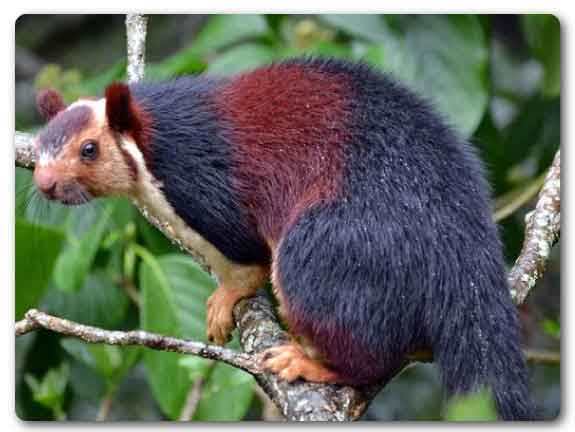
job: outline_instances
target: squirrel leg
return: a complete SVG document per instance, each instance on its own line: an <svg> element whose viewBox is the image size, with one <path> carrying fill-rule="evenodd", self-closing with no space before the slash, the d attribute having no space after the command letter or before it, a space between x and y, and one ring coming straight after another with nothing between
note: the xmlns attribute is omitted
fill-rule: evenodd
<svg viewBox="0 0 575 432"><path fill-rule="evenodd" d="M282 379L286 381L291 382L299 378L312 382L331 383L335 383L339 382L339 378L338 374L330 369L320 360L314 358L308 354L303 346L295 341L288 344L270 348L260 354L262 367L267 370L275 373Z"/></svg>
<svg viewBox="0 0 575 432"><path fill-rule="evenodd" d="M260 355L260 363L263 368L276 374L282 379L291 382L299 378L313 382L324 382L334 383L339 382L339 377L334 371L330 370L320 358L320 355L310 342L304 337L299 335L292 341L284 345L273 347L263 351ZM289 326L289 321L286 307L287 305L278 279L277 256L277 247L273 252L273 256L271 272L272 286L274 294L278 302L278 312L281 319Z"/></svg>
<svg viewBox="0 0 575 432"><path fill-rule="evenodd" d="M264 266L237 266L223 276L217 275L221 282L218 287L207 300L207 337L209 341L219 345L223 345L229 341L231 333L234 328L233 309L236 303L243 298L249 297L253 296L256 292L265 282L270 271Z"/></svg>

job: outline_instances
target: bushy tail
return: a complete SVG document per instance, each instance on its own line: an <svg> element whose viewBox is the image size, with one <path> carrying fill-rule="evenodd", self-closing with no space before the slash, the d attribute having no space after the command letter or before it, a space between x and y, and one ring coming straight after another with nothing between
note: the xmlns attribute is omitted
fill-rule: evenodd
<svg viewBox="0 0 575 432"><path fill-rule="evenodd" d="M523 354L520 345L519 324L516 308L511 300L504 276L490 275L484 278L478 277L463 286L465 292L460 294L467 297L465 302L454 301L452 306L448 307L449 313L443 322L434 347L434 356L442 374L445 387L450 396L465 394L483 388L488 388L494 396L500 420L529 420L535 418L535 412L528 388L528 374ZM483 285L495 283L498 287Z"/></svg>

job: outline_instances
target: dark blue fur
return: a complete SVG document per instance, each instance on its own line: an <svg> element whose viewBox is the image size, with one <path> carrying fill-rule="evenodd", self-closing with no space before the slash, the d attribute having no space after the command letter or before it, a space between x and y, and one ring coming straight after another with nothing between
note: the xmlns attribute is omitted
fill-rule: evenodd
<svg viewBox="0 0 575 432"><path fill-rule="evenodd" d="M482 167L471 146L451 130L424 101L400 85L365 66L335 61L293 60L307 67L347 77L354 99L349 101L349 114L353 120L349 142L345 143L344 182L337 198L328 204L316 205L299 217L280 243L277 271L294 327L304 333L323 352L335 370L352 383L360 385L390 378L413 350L431 348L450 396L486 385L493 390L502 419L528 419L533 413L527 386L527 372L520 348L518 319L506 281L501 243L491 216L489 190ZM154 118L151 171L164 185L165 196L183 219L230 258L240 263L269 261L269 252L253 223L246 216L231 185L231 144L227 128L217 117L210 97L219 82L201 78L187 78L162 84L140 84L132 87L135 97Z"/></svg>
<svg viewBox="0 0 575 432"><path fill-rule="evenodd" d="M497 228L492 220L489 190L482 167L471 146L452 131L424 101L390 79L372 71L366 66L333 61L311 62L307 65L331 73L348 75L355 95L351 111L354 121L351 140L346 146L345 181L339 198L330 204L317 206L302 215L281 243L278 266L283 292L299 326L324 353L338 371L351 382L365 384L388 377L399 367L407 354L422 348L431 348L449 394L464 393L485 385L493 391L502 419L528 419L534 415L528 390L528 375L520 347L517 311L511 300Z"/></svg>
<svg viewBox="0 0 575 432"><path fill-rule="evenodd" d="M230 169L231 147L224 134L225 127L220 126L212 100L212 92L217 82L204 77L186 77L162 83L144 83L131 86L132 93L136 100L152 118L151 160L148 165L154 176L163 183L163 191L168 201L183 220L230 259L239 263L269 262L269 250L241 208L239 202L232 189Z"/></svg>

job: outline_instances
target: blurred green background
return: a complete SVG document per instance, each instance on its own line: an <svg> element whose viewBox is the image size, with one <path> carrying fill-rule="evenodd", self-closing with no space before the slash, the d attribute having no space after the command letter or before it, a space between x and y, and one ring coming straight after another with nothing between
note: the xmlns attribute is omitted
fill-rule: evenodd
<svg viewBox="0 0 575 432"><path fill-rule="evenodd" d="M366 61L406 82L433 101L451 123L475 144L488 169L508 262L511 266L522 245L524 216L534 203L534 195L560 143L560 24L552 15L454 15L448 16L360 15L153 15L148 22L147 78L163 79L183 74L231 74L294 55L330 56ZM215 283L141 217L126 200L100 200L82 208L67 208L44 201L35 193L29 172L16 167L16 320L31 306L80 322L110 329L142 329L204 341L205 301ZM250 376L224 365L192 357L140 349L89 345L44 331L16 339L16 410L21 419L130 420L181 419L194 381L203 380L201 399L191 418L199 420L273 419ZM35 89L48 86L58 88L69 102L80 96L101 95L107 83L125 78L125 31L123 15L23 15L16 22L16 129L34 132L41 125L34 106ZM437 371L432 364L417 364L407 369L378 395L363 418L367 420L464 418L467 406L453 406L445 413ZM555 248L544 276L521 309L525 347L560 351L560 286L559 247ZM556 418L560 409L560 365L531 364L532 391L545 418ZM488 418L492 413L482 397L471 402L471 410Z"/></svg>

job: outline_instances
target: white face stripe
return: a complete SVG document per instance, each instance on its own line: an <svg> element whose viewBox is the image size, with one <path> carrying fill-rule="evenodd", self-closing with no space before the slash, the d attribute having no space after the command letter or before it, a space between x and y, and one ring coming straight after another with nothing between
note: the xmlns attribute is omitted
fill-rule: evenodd
<svg viewBox="0 0 575 432"><path fill-rule="evenodd" d="M54 159L51 153L47 151L40 151L36 164L40 166L46 166L54 162Z"/></svg>

